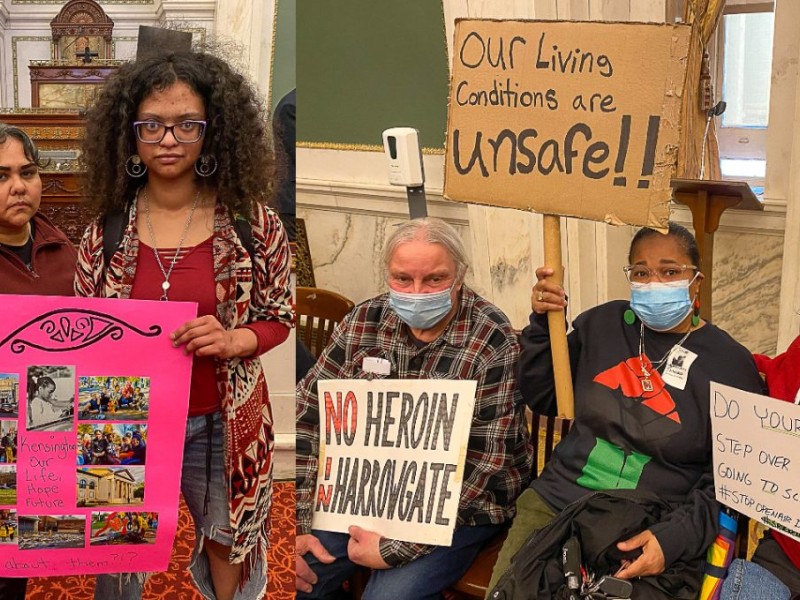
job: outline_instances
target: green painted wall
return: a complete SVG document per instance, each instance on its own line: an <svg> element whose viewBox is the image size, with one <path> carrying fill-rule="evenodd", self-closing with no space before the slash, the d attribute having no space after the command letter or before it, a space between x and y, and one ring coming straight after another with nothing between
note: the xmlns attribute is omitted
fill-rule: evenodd
<svg viewBox="0 0 800 600"><path fill-rule="evenodd" d="M382 130L394 126L409 126L419 128L423 147L444 148L448 89L448 73L442 3L436 0L349 0L345 2L329 0L300 2L297 24L298 112L303 115L298 121L298 142L382 145Z"/></svg>

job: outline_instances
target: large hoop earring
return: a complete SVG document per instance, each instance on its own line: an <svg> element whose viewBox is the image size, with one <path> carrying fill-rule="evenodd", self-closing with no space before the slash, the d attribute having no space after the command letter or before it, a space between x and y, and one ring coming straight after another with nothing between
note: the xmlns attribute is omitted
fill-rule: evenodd
<svg viewBox="0 0 800 600"><path fill-rule="evenodd" d="M217 169L217 160L213 154L204 154L199 157L195 163L194 168L197 174L202 177L208 177L215 173Z"/></svg>
<svg viewBox="0 0 800 600"><path fill-rule="evenodd" d="M133 178L138 178L143 176L147 170L147 166L142 163L141 157L137 154L133 154L125 161L125 170L128 175Z"/></svg>

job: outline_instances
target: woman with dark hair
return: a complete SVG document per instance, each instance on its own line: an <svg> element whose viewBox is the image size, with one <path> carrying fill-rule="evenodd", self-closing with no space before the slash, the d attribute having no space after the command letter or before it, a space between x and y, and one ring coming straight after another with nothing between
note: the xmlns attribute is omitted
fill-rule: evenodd
<svg viewBox="0 0 800 600"><path fill-rule="evenodd" d="M20 128L0 123L0 294L73 295L72 284L75 271L76 251L64 234L46 217L38 211L41 199L42 185L39 171L43 166L38 150L29 136ZM27 580L23 578L0 578L0 598L11 600L24 599Z"/></svg>
<svg viewBox="0 0 800 600"><path fill-rule="evenodd" d="M76 259L75 249L66 237L48 218L38 211L41 199L42 187L39 171L43 166L38 150L29 136L22 130L16 127L0 123L0 292L6 294L73 295L72 283L74 278Z"/></svg>
<svg viewBox="0 0 800 600"><path fill-rule="evenodd" d="M247 599L264 597L266 586L266 547L271 489L272 417L259 355L285 341L293 321L289 283L289 247L279 217L267 205L274 187L266 130L269 122L249 83L221 60L207 53L167 54L123 66L111 77L88 114L85 153L88 192L100 215L86 232L80 245L76 293L83 296L198 302L199 315L170 334L173 344L194 356L181 488L195 522L198 540L190 570L199 591L208 599ZM145 577L99 575L95 599L140 598Z"/></svg>
<svg viewBox="0 0 800 600"><path fill-rule="evenodd" d="M718 509L714 496L709 408L710 380L753 392L761 392L761 381L750 353L727 334L699 317L699 291L703 278L697 246L691 232L672 222L666 235L649 228L639 230L632 241L625 273L631 286L631 301L614 300L585 312L576 319L568 338L575 402L572 428L556 447L549 463L517 501L517 514L494 570L492 584L530 552L527 546L512 559L531 533L557 521L560 513L569 507L569 514L595 492L626 490L648 508L662 502L648 527L630 526L627 534L612 533L628 516L624 511L613 519L590 519L593 534L609 535L610 548L603 558L614 569L602 573L633 581L635 598L697 598L705 552L716 536ZM567 304L564 288L546 279L554 271L544 267L537 269L532 296L533 313L523 333L519 383L523 398L534 413L555 415L556 409L547 312L564 310ZM526 597L538 597L529 586Z"/></svg>

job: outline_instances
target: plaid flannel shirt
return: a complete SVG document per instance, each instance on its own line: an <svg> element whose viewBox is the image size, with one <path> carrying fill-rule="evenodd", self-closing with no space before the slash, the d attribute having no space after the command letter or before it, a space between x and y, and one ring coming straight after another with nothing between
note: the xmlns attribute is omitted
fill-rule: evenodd
<svg viewBox="0 0 800 600"><path fill-rule="evenodd" d="M445 330L435 341L421 347L412 337L407 327L389 307L387 293L358 305L336 329L330 343L313 368L297 386L297 535L310 533L319 456L319 413L316 381L320 379L362 379L368 376L361 368L364 357L378 357L389 361L391 368L390 378L442 378L477 381L476 397L459 506L457 527L504 523L513 517L515 500L530 476L532 448L522 405L516 387L516 371L519 349L516 336L504 313L463 286L458 313ZM391 566L400 566L431 552L436 547L382 538L380 545L381 556Z"/></svg>

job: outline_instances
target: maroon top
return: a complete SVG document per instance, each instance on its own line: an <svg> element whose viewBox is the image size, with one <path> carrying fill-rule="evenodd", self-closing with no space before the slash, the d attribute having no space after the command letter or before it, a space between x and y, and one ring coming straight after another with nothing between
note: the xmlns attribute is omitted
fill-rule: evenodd
<svg viewBox="0 0 800 600"><path fill-rule="evenodd" d="M198 317L216 314L216 305L213 262L213 237L194 247L182 249L169 278L168 296L170 301L198 302ZM189 404L189 416L198 416L220 411L221 402L216 380L215 358L194 356ZM161 297L164 277L154 255L152 248L140 240L138 262L130 297L134 299L156 300ZM284 341L288 337L289 328L277 321L258 321L245 326L256 334L258 346L254 355L260 355ZM176 251L172 249L158 249L162 266L168 272Z"/></svg>
<svg viewBox="0 0 800 600"><path fill-rule="evenodd" d="M73 286L77 259L77 251L63 233L58 229L42 213L36 213L32 219L33 231L32 259L30 268L9 248L0 244L0 294L26 294L74 296Z"/></svg>

